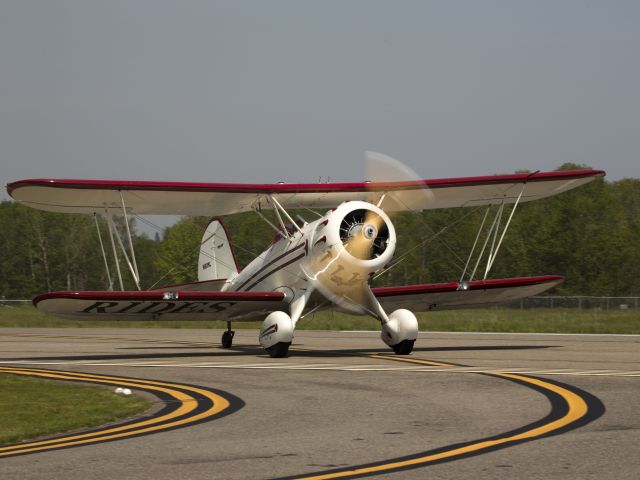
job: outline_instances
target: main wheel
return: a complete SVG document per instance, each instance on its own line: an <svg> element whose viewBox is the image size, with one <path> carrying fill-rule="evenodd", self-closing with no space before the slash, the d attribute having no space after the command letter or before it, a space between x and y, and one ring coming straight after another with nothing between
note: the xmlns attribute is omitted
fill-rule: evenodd
<svg viewBox="0 0 640 480"><path fill-rule="evenodd" d="M413 349L415 341L416 340L404 340L393 346L392 347L395 353L399 355L407 355L411 353Z"/></svg>
<svg viewBox="0 0 640 480"><path fill-rule="evenodd" d="M223 333L221 341L222 345L222 348L231 348L232 346L233 341L234 331L233 331L228 330Z"/></svg>
<svg viewBox="0 0 640 480"><path fill-rule="evenodd" d="M265 349L269 354L271 358L282 358L287 357L289 347L291 344L291 342L278 342L272 346Z"/></svg>

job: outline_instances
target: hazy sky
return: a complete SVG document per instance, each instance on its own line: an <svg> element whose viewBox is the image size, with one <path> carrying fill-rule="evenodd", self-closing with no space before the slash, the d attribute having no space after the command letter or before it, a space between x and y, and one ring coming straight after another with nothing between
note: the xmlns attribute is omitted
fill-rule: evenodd
<svg viewBox="0 0 640 480"><path fill-rule="evenodd" d="M569 161L606 169L610 179L640 176L640 2L636 1L362 1L124 1L0 0L0 159L2 183L25 178L42 177L241 182L356 180L363 179L363 151L376 150L397 157L426 178L511 172L517 169L548 170Z"/></svg>

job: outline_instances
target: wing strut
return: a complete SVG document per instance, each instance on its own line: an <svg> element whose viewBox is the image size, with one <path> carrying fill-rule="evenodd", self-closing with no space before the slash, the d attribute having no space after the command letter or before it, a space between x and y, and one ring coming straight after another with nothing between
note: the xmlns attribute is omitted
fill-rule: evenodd
<svg viewBox="0 0 640 480"><path fill-rule="evenodd" d="M299 226L297 224L291 217L286 210L277 200L274 196L275 195L269 195L269 198L271 202L275 204L276 208L276 213L277 213L279 209L286 217L296 228L300 233L303 233ZM282 224L282 220L279 214L278 213L278 217ZM283 224L283 228L286 232L286 229Z"/></svg>
<svg viewBox="0 0 640 480"><path fill-rule="evenodd" d="M96 227L98 235L100 245L103 258L109 286L108 289L109 291L113 291L113 283L110 272L105 251L103 242L99 226L96 213L93 214Z"/></svg>
<svg viewBox="0 0 640 480"><path fill-rule="evenodd" d="M112 235L114 235L120 247L122 253L128 266L134 281L138 290L141 290L139 279L132 263L126 251L126 249L119 234L118 233L113 221L111 213L109 211L107 218L108 222L111 226ZM118 270L120 275L119 268Z"/></svg>
<svg viewBox="0 0 640 480"><path fill-rule="evenodd" d="M508 219L503 230L497 245L494 251L490 254L489 261L487 267L485 271L484 280L486 280L488 274L493 265L494 262L503 240L508 229L517 207L524 192L526 186L526 182L522 188L520 193L517 198L517 199L512 208ZM497 234L497 228L496 231Z"/></svg>
<svg viewBox="0 0 640 480"><path fill-rule="evenodd" d="M293 237L288 230L280 212L284 215L289 222L301 233L303 233L301 229L295 221L291 217L286 210L277 200L273 195L268 195L268 201L273 207L276 216L281 227L279 228L266 218L261 212L261 206L260 202L256 202L252 207L255 213L259 216L279 234L291 241Z"/></svg>
<svg viewBox="0 0 640 480"><path fill-rule="evenodd" d="M120 197L125 226L131 258L129 256L119 233L114 223L112 213L107 207L104 214L107 224L118 278L121 291L124 291L123 279L116 248L114 241L114 236L128 266L137 289L141 291L140 280L131 233L129 225L127 211L123 195L121 190L119 190ZM104 249L96 216L96 212L94 212L94 217L99 237L101 248L109 282L109 290L113 291L113 285Z"/></svg>
<svg viewBox="0 0 640 480"><path fill-rule="evenodd" d="M124 291L123 281L116 249L113 236L114 236L113 227L112 223L111 218L107 209L105 209L105 215L109 231L109 235L113 254L120 287L120 291Z"/></svg>
<svg viewBox="0 0 640 480"><path fill-rule="evenodd" d="M280 229L276 226L268 219L262 214L258 204L258 207L254 207L254 212L270 226L273 228L276 233L282 233Z"/></svg>
<svg viewBox="0 0 640 480"><path fill-rule="evenodd" d="M486 211L474 241L471 251L469 255L461 276L460 278L460 282L463 282L466 273L470 262L481 234L490 210L489 206Z"/></svg>
<svg viewBox="0 0 640 480"><path fill-rule="evenodd" d="M131 257L133 264L133 270L135 270L135 279L139 291L140 289L139 282L140 278L136 261L134 247L133 248L132 238L128 221L128 217L123 195L121 189L119 192L121 200L124 219L127 233L128 241L130 249Z"/></svg>
<svg viewBox="0 0 640 480"><path fill-rule="evenodd" d="M488 255L483 280L486 280L496 258L504 238L509 227L517 207L522 197L527 184L525 182L511 210L510 214L499 238L498 236L505 204L504 198L500 204L489 229L486 233L486 237L480 252L476 260L473 270L469 276L468 281L472 281L483 257L490 239L491 239L491 244ZM465 286L464 278L474 253L488 216L491 206L489 206L486 211L477 234L460 279L461 289Z"/></svg>

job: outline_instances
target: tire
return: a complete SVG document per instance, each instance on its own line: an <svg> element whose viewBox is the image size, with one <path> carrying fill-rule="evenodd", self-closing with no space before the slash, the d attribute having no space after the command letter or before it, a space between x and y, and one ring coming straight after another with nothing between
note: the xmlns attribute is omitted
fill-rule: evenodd
<svg viewBox="0 0 640 480"><path fill-rule="evenodd" d="M271 358L283 358L287 357L288 353L289 346L291 345L291 342L279 342L266 349L269 354Z"/></svg>
<svg viewBox="0 0 640 480"><path fill-rule="evenodd" d="M234 332L232 331L225 331L222 336L221 342L222 344L222 348L223 348L227 349L232 347Z"/></svg>
<svg viewBox="0 0 640 480"><path fill-rule="evenodd" d="M412 351L414 346L415 340L404 340L399 343L395 345L392 347L396 355L409 355Z"/></svg>

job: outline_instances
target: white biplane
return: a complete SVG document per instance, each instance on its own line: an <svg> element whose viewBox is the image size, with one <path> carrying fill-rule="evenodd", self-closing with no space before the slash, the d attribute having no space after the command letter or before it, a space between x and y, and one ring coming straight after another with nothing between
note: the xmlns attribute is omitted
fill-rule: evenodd
<svg viewBox="0 0 640 480"><path fill-rule="evenodd" d="M369 154L370 180L356 183L268 184L240 184L46 179L21 180L7 185L8 194L23 204L45 211L105 215L121 291L66 291L41 294L32 301L39 310L63 316L105 318L226 320L228 328L222 336L222 347L231 348L233 339L232 321L263 319L258 341L272 357L286 357L299 318L311 312L329 308L373 316L381 322L381 339L398 354L411 354L419 327L414 312L481 306L511 301L540 293L561 283L564 277L554 275L520 278L492 279L487 278L518 204L555 195L585 184L605 174L599 170L560 171L418 181L412 171L381 154ZM371 288L371 278L391 265L396 245L396 232L390 218L395 212L443 208L488 206L459 282ZM198 261L198 282L142 291L127 216L147 214L215 216L204 232ZM244 269L239 268L231 241L220 216L253 211L278 231L273 243ZM117 253L118 247L139 290L124 291ZM293 220L288 209L330 209L311 222ZM113 215L123 215L128 239L122 240L113 223ZM111 276L103 243L99 239L110 284ZM480 279L475 279L481 259L487 259ZM275 212L273 223L262 212L268 208ZM503 213L507 204L512 209L502 227ZM492 205L498 206L492 220L488 214Z"/></svg>

